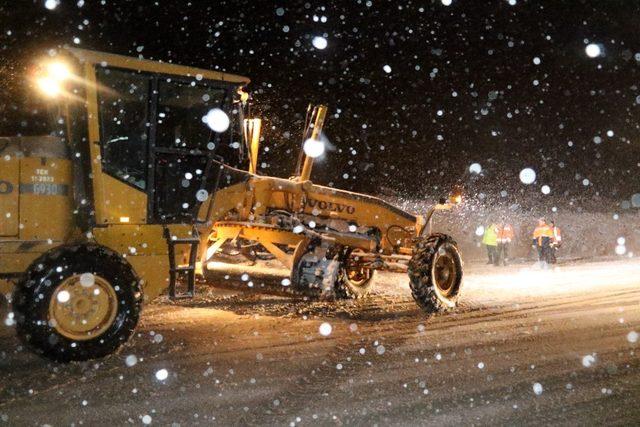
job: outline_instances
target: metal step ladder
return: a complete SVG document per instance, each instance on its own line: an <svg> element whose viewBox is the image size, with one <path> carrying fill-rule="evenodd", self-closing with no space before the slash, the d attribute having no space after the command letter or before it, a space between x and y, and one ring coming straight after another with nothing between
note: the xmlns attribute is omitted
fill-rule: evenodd
<svg viewBox="0 0 640 427"><path fill-rule="evenodd" d="M198 251L198 246L200 242L199 235L196 228L192 228L192 237L186 238L172 238L169 228L165 224L163 234L167 242L170 272L169 295L170 299L182 299L193 298L195 294L195 281L196 263ZM175 256L175 247L179 245L190 245L190 249L188 263L186 266L177 266ZM181 293L177 293L177 279L186 274L186 291Z"/></svg>

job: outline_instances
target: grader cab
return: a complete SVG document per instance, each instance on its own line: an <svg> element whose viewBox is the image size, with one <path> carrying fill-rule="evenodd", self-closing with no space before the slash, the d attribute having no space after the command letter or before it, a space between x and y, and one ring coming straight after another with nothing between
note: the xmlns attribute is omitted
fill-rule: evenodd
<svg viewBox="0 0 640 427"><path fill-rule="evenodd" d="M406 265L414 298L428 313L455 305L462 278L462 263L454 241L447 235L430 233L431 217L436 210L452 207L447 201L436 205L424 216L407 213L377 198L314 184L309 180L314 158L324 153L321 132L327 107L317 106L310 114L298 171L290 180L256 174L260 137L260 120L245 117L247 96L242 90L250 79L230 74L77 49L67 49L42 62L32 81L51 101L54 128L51 137L0 138L0 290L11 295L13 314L19 336L39 354L58 361L84 360L111 354L133 334L142 304L168 291L171 297L195 295L195 277L225 245L238 244L268 252L291 270L290 289L323 297L361 297L370 290L374 270ZM187 291L179 293L178 283L183 283Z"/></svg>

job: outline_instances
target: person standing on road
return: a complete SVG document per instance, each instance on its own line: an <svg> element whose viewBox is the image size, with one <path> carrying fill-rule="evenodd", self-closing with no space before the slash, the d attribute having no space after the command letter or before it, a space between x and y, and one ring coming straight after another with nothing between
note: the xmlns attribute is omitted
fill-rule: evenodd
<svg viewBox="0 0 640 427"><path fill-rule="evenodd" d="M507 265L509 249L509 246L514 238L514 232L512 226L503 219L500 224L498 228L497 239L497 249L498 265L501 261L504 266Z"/></svg>
<svg viewBox="0 0 640 427"><path fill-rule="evenodd" d="M553 231L544 218L540 218L533 234L532 246L537 250L538 255L538 259L542 267L546 269L550 262L551 244L553 237Z"/></svg>
<svg viewBox="0 0 640 427"><path fill-rule="evenodd" d="M562 244L562 238L561 231L560 227L556 226L554 221L550 221L550 227L552 231L552 238L550 246L551 246L550 253L550 262L554 264L558 261L556 257L558 251Z"/></svg>
<svg viewBox="0 0 640 427"><path fill-rule="evenodd" d="M484 233L482 243L486 246L487 250L488 261L487 264L491 264L498 265L498 254L497 250L498 234L498 226L494 223L490 221L490 225L484 229Z"/></svg>

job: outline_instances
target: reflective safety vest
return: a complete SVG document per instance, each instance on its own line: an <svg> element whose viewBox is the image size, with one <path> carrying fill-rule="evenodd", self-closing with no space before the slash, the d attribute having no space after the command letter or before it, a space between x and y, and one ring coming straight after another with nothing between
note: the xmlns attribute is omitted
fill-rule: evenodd
<svg viewBox="0 0 640 427"><path fill-rule="evenodd" d="M554 237L552 228L549 225L545 224L544 225L536 227L533 234L533 240L535 245L540 246L549 245Z"/></svg>
<svg viewBox="0 0 640 427"><path fill-rule="evenodd" d="M488 246L497 246L498 234L498 228L495 224L491 224L489 227L485 228L482 243Z"/></svg>
<svg viewBox="0 0 640 427"><path fill-rule="evenodd" d="M559 227L555 226L554 228L553 226L553 243L557 245L560 245L562 241L561 229Z"/></svg>
<svg viewBox="0 0 640 427"><path fill-rule="evenodd" d="M514 232L512 226L508 224L505 224L504 227L500 227L498 231L498 240L502 243L508 243L512 241L514 237Z"/></svg>

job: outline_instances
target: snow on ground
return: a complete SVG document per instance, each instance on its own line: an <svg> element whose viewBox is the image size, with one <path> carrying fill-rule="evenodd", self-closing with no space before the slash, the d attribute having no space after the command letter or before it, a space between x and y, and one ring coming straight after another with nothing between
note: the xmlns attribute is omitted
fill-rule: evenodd
<svg viewBox="0 0 640 427"><path fill-rule="evenodd" d="M640 417L640 362L637 351L640 322L640 262L629 260L560 265L556 271L540 271L524 265L501 267L467 264L461 307L452 312L428 317L411 301L404 274L380 273L375 294L361 301L317 302L205 287L195 300L175 303L163 301L146 306L136 335L120 353L99 361L58 366L37 357L20 346L11 327L0 328L0 425L62 425L137 424L304 425L319 424L412 425L421 424L458 425L472 420L478 424L634 424ZM238 265L228 278L247 288L248 281L282 283L280 276ZM223 276L209 275L210 280L225 280Z"/></svg>

